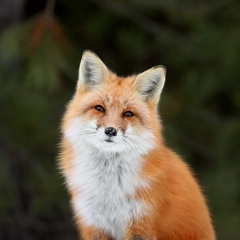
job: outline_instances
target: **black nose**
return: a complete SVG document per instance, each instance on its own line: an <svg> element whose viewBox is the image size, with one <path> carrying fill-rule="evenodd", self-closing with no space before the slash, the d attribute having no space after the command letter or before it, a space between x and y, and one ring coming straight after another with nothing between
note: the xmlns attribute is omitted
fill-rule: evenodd
<svg viewBox="0 0 240 240"><path fill-rule="evenodd" d="M112 136L116 136L117 134L117 130L116 129L112 127L109 127L105 129L105 134L111 137Z"/></svg>

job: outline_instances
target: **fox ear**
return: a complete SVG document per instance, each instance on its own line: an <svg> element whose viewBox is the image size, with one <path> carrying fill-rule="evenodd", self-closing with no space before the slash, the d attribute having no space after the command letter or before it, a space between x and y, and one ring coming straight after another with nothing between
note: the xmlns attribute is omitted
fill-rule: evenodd
<svg viewBox="0 0 240 240"><path fill-rule="evenodd" d="M141 95L143 99L150 102L151 101L158 101L165 82L166 70L165 66L159 65L158 65L140 74L135 78L134 82L136 91Z"/></svg>
<svg viewBox="0 0 240 240"><path fill-rule="evenodd" d="M85 50L82 57L79 70L78 85L78 87L83 87L81 86L90 87L103 83L106 78L108 75L108 70L104 63L101 60L95 53L89 50Z"/></svg>

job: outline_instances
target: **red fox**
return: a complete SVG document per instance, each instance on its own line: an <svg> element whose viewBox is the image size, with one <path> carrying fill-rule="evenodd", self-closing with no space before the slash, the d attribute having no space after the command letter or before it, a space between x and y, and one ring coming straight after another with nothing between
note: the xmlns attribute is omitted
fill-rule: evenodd
<svg viewBox="0 0 240 240"><path fill-rule="evenodd" d="M215 235L206 201L197 182L187 164L182 161L179 156L165 145L161 132L162 127L157 110L159 100L165 81L166 70L164 66L156 66L140 74L127 77L119 77L109 70L99 57L88 49L83 54L80 65L78 82L75 94L68 106L62 124L62 136L60 158L60 166L65 177L71 200L77 227L82 239L87 240L215 240Z"/></svg>

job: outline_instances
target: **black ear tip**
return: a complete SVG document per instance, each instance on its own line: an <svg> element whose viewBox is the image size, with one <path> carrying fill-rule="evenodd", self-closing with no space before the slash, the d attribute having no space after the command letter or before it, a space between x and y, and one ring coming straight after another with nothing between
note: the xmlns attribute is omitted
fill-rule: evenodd
<svg viewBox="0 0 240 240"><path fill-rule="evenodd" d="M160 68L164 69L165 74L167 71L166 67L163 65L157 65L152 68L156 69L154 68Z"/></svg>
<svg viewBox="0 0 240 240"><path fill-rule="evenodd" d="M96 53L91 50L87 49L83 51L83 55L87 53L90 53L98 57Z"/></svg>

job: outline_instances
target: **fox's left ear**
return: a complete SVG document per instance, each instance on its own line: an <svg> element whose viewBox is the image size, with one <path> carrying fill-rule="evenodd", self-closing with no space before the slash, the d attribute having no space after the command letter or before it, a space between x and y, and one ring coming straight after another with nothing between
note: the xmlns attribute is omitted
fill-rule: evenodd
<svg viewBox="0 0 240 240"><path fill-rule="evenodd" d="M158 65L140 74L135 78L134 83L134 87L137 92L142 96L143 100L150 102L152 101L157 102L159 101L160 95L163 88L165 81L166 73L166 69L163 65Z"/></svg>

